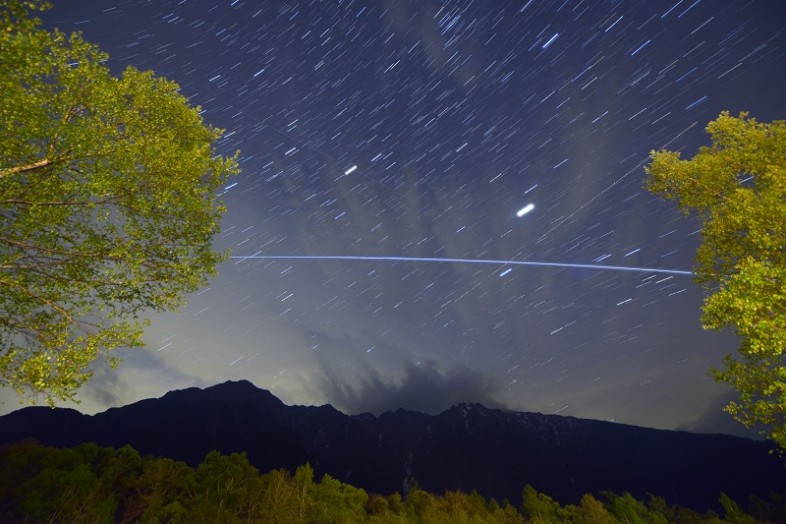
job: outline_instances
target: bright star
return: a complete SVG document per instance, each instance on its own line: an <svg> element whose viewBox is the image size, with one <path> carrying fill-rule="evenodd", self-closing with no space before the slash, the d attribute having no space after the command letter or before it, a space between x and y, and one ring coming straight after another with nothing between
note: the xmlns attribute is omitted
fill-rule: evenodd
<svg viewBox="0 0 786 524"><path fill-rule="evenodd" d="M531 203L521 209L516 213L517 217L521 217L534 209L535 205Z"/></svg>

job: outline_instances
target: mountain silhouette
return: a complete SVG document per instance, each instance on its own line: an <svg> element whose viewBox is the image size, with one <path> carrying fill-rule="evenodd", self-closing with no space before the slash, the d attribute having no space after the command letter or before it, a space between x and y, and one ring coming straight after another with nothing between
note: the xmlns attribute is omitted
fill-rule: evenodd
<svg viewBox="0 0 786 524"><path fill-rule="evenodd" d="M0 417L0 445L32 438L45 445L64 447L89 442L112 447L130 445L143 454L164 456L196 465L213 449L222 453L245 452L250 462L263 472L278 468L293 469L308 461L318 475L325 473L373 493L403 492L416 481L424 490L440 493L447 489L475 490L487 497L519 503L523 486L529 484L564 504L577 502L584 493L627 492L642 500L650 494L665 498L668 502L700 510L716 508L720 492L742 502L750 495L766 496L769 491L782 492L786 484L786 466L768 443L725 435L710 435L660 430L554 415L503 411L465 402L436 415L399 410L376 416L369 414L347 416L331 406L288 406L272 394L244 380L209 387L172 391L157 399L148 399L90 416L72 409L28 407Z"/></svg>

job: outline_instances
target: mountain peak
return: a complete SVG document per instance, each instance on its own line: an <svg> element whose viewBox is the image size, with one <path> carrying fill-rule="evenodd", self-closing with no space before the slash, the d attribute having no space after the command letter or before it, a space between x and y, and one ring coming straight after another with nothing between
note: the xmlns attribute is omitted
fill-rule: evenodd
<svg viewBox="0 0 786 524"><path fill-rule="evenodd" d="M267 391L254 385L253 383L244 379L234 381L230 380L210 386L205 388L205 390L214 390L212 391L221 390L244 391Z"/></svg>
<svg viewBox="0 0 786 524"><path fill-rule="evenodd" d="M218 397L225 400L238 400L251 398L257 400L265 400L272 403L283 405L283 402L270 391L256 386L248 380L243 380L233 381L228 381L204 388L202 391L206 394L213 397Z"/></svg>
<svg viewBox="0 0 786 524"><path fill-rule="evenodd" d="M467 411L474 410L487 410L488 408L482 404L478 403L468 402L461 402L454 405L449 409L454 410L463 410Z"/></svg>
<svg viewBox="0 0 786 524"><path fill-rule="evenodd" d="M187 399L211 399L226 402L237 402L250 400L276 406L283 406L283 402L269 391L256 386L248 380L231 381L231 380L202 388L198 387L192 387L179 390L171 390L161 398L172 401L183 402L191 402ZM150 400L145 400L141 403L146 403Z"/></svg>

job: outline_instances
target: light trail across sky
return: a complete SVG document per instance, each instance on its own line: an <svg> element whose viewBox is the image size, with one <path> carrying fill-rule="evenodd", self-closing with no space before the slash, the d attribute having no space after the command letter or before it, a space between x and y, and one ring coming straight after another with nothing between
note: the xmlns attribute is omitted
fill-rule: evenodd
<svg viewBox="0 0 786 524"><path fill-rule="evenodd" d="M263 255L255 254L245 256L235 255L228 258L240 260L322 260L357 261L408 262L470 264L476 264L568 268L608 271L619 271L694 276L693 272L689 271L655 268L607 265L534 261L483 259L459 258L421 257L393 256L364 256L342 255Z"/></svg>

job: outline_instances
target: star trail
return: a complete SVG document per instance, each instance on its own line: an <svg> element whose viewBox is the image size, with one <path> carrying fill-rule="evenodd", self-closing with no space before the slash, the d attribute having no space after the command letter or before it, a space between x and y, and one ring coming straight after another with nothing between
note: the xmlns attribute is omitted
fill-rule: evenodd
<svg viewBox="0 0 786 524"><path fill-rule="evenodd" d="M761 122L786 116L786 10L780 1L517 0L513 1L170 1L122 0L115 2L59 2L41 17L46 27L80 32L111 55L107 64L116 74L129 65L173 79L208 123L226 131L217 148L227 155L239 149L242 172L221 191L228 210L215 246L233 251L209 286L192 295L181 314L152 315L144 350L123 351L124 362L116 372L100 367L82 394L82 409L97 410L180 388L242 378L268 389L288 403L332 404L348 413L395 408L426 409L418 392L444 389L445 402L474 401L507 408L695 431L742 431L720 409L731 396L708 375L737 344L733 334L704 332L699 319L704 289L690 278L701 235L699 222L644 190L644 170L650 150L666 147L689 156L708 141L702 128L722 111L748 111Z"/></svg>

